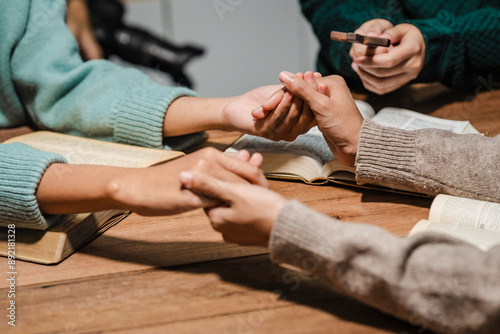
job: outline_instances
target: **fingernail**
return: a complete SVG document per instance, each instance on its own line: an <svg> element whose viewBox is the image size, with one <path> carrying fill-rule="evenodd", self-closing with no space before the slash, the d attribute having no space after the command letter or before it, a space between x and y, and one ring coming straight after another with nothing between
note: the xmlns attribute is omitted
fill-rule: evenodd
<svg viewBox="0 0 500 334"><path fill-rule="evenodd" d="M254 111L251 112L256 112L256 113L260 112L263 113L264 111L264 110L263 106L260 106L258 107L252 110Z"/></svg>
<svg viewBox="0 0 500 334"><path fill-rule="evenodd" d="M356 58L355 58L353 62L357 67L358 64L362 64L365 59L367 59L367 57L365 56L360 56Z"/></svg>
<svg viewBox="0 0 500 334"><path fill-rule="evenodd" d="M256 108L251 111L251 115L256 119L258 119L263 118L264 112L264 110L262 106L257 108Z"/></svg>
<svg viewBox="0 0 500 334"><path fill-rule="evenodd" d="M352 69L356 72L358 72L359 68L359 66L355 63L353 62L351 65Z"/></svg>
<svg viewBox="0 0 500 334"><path fill-rule="evenodd" d="M181 172L179 175L179 179L182 185L183 185L188 188L190 188L192 184L193 175L189 172Z"/></svg>
<svg viewBox="0 0 500 334"><path fill-rule="evenodd" d="M327 86L324 84L320 84L318 87L318 91L323 94L326 94L327 90Z"/></svg>
<svg viewBox="0 0 500 334"><path fill-rule="evenodd" d="M286 71L282 71L280 74L280 79L282 82L286 82L290 81L293 75L292 73Z"/></svg>

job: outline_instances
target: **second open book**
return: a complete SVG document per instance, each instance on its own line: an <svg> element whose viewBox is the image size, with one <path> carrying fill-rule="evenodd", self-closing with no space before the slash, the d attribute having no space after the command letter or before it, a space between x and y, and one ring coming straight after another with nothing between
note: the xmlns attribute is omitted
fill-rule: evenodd
<svg viewBox="0 0 500 334"><path fill-rule="evenodd" d="M324 184L329 182L347 185L357 186L355 179L355 168L345 166L334 158L327 144L318 128L314 127L307 133L298 137L294 142L281 141L277 142L250 135L244 135L234 144L225 151L229 154L234 154L243 149L253 152L260 152L264 157L262 168L265 175L270 178L280 179L299 180L309 184ZM375 115L373 108L368 103L361 101L356 101L358 108L365 119L370 119L379 125L408 130L414 130L426 128L433 128L451 131L460 134L469 134L480 133L467 121L457 121L442 119L412 111L398 108L384 108ZM408 193L413 193L411 189L404 187L393 188L382 185L362 186L364 187Z"/></svg>
<svg viewBox="0 0 500 334"><path fill-rule="evenodd" d="M438 195L433 201L430 211L428 220L422 220L417 223L411 231L410 235L428 231L433 232L447 234L459 239L461 239L473 244L483 250L487 250L491 247L500 243L500 204L445 195Z"/></svg>

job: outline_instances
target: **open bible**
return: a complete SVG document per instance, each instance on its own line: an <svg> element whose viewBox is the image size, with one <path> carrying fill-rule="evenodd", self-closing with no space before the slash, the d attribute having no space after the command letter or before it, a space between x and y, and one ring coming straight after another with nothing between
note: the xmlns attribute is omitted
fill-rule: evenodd
<svg viewBox="0 0 500 334"><path fill-rule="evenodd" d="M16 228L15 243L15 258L46 264L58 263L84 245L126 217L130 212L119 210L110 210L101 212L73 215L59 215L56 223L46 230L34 230L22 228ZM20 142L44 151L57 153L66 158L70 164L86 164L105 165L119 167L146 167L165 162L183 156L183 152L160 150L106 142L45 131L39 131L9 139L6 143ZM0 227L0 255L4 256L8 255L7 240L7 227Z"/></svg>
<svg viewBox="0 0 500 334"><path fill-rule="evenodd" d="M244 135L225 151L229 154L234 155L240 150L245 149L252 153L257 152L261 153L264 157L262 169L266 177L274 179L295 180L300 180L306 183L318 185L329 182L366 188L373 188L391 191L416 194L411 189L403 187L395 188L382 185L368 185L358 186L355 180L355 168L345 166L334 158L322 134L317 127L313 127L308 133L301 135L293 142L279 141L278 142L249 135ZM359 110L365 119L370 119L380 125L408 130L414 130L426 128L433 128L446 130L461 134L480 133L467 121L454 121L430 116L413 111L397 108L384 108L376 114L373 108L367 103L363 101L356 101Z"/></svg>
<svg viewBox="0 0 500 334"><path fill-rule="evenodd" d="M439 194L433 201L430 211L428 220L422 220L417 223L408 235L412 235L427 231L447 234L466 241L484 250L488 249L495 244L500 244L500 204L489 202Z"/></svg>

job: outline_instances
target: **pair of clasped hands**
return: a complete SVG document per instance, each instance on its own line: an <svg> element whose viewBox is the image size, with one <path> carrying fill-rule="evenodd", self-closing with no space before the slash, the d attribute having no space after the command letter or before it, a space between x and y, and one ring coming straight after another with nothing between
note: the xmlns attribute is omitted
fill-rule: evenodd
<svg viewBox="0 0 500 334"><path fill-rule="evenodd" d="M44 174L37 191L37 199L43 213L50 214L59 214L105 210L111 208L123 208L146 216L169 215L199 208L205 208L214 229L222 233L225 240L231 242L267 246L270 233L274 221L285 202L284 198L268 189L269 184L260 170L263 159L260 154L251 155L244 150L236 157L230 157L214 149L207 148L165 164L148 168L146 173L141 169L119 169L102 166L83 166L52 164ZM210 99L183 97L173 102L165 115L163 136L176 136L208 129L234 130L271 139L291 141L317 124L336 158L346 165L354 166L359 134L363 120L343 79L336 76L322 78L318 73L292 74L284 71L279 76L284 87L274 86L260 87L235 98ZM102 53L91 31L84 1L75 1L68 2L68 26L74 35L84 59L88 60L102 58ZM83 171L88 181L81 183Z"/></svg>
<svg viewBox="0 0 500 334"><path fill-rule="evenodd" d="M237 157L229 156L213 148L206 148L170 162L147 168L121 168L106 166L53 163L45 171L37 188L36 197L41 211L48 215L120 209L129 210L144 216L170 215L200 208L205 209L215 230L222 233L226 241L247 244L267 246L273 224L286 199L269 189L269 184L260 169L263 159L262 155L241 151ZM295 75L283 71L279 76L283 86L262 86L237 97L210 99L184 96L174 100L167 110L163 126L164 137L175 136L209 129L234 130L275 140L291 140L318 124L332 152L340 162L350 166L354 165L358 144L358 138L363 120L343 79L337 76L323 78L311 72Z"/></svg>
<svg viewBox="0 0 500 334"><path fill-rule="evenodd" d="M266 246L269 232L277 213L285 201L281 196L269 190L269 184L260 170L263 159L260 154L251 155L243 150L238 157L232 157L212 148L206 148L165 164L146 168L120 168L105 166L53 163L44 171L35 195L42 213L50 215L118 209L130 210L145 216L155 216L175 214L204 207L215 229L221 232L228 241ZM207 98L183 96L176 99L169 105L164 117L162 133L163 137L174 137L206 130L217 130L238 131L274 140L292 141L299 135L318 124L336 158L347 165L354 165L362 118L343 79L335 76L324 78L311 72L295 75L283 71L279 76L283 85L263 86L236 97L222 98ZM91 30L84 0L73 0L68 3L67 23L75 38L84 60L98 59L102 55Z"/></svg>
<svg viewBox="0 0 500 334"><path fill-rule="evenodd" d="M391 47L370 47L360 44L353 44L349 54L352 60L351 67L358 75L366 89L380 95L391 92L401 87L417 77L423 68L425 61L425 51L426 47L424 38L420 30L414 25L405 23L394 26L390 21L383 19L373 19L362 24L355 32L364 35L391 39Z"/></svg>
<svg viewBox="0 0 500 334"><path fill-rule="evenodd" d="M269 121L276 124L276 129L291 132L298 127L304 132L314 125L318 126L333 153L340 162L353 167L357 151L358 139L363 120L343 79L337 76L322 78L318 73L307 72L303 75L299 73L295 75L288 72L283 72L278 76L285 87L275 92L264 104L251 111L255 122ZM259 169L263 161L263 156L257 153L251 155L246 151L240 151L237 159L246 163L240 172L235 164L230 170L248 182L234 182L219 175L210 175L202 171L184 171L177 175L184 190L196 199L197 204L204 207L214 229L222 233L225 241L239 244L267 246L274 221L286 201L282 196L268 189L269 186ZM248 164L255 168L252 173L248 173Z"/></svg>

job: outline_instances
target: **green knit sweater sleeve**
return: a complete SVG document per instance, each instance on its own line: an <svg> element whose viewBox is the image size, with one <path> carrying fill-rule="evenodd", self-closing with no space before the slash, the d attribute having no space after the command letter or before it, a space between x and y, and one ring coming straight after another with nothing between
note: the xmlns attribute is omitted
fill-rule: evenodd
<svg viewBox="0 0 500 334"><path fill-rule="evenodd" d="M323 75L336 74L343 76L349 84L356 84L361 85L361 81L355 72L351 68L352 61L349 55L351 44L338 42L330 40L330 32L333 30L345 32L353 32L364 23L372 19L379 18L385 19L396 25L403 17L403 13L400 7L397 7L395 2L391 7L391 3L386 0L362 0L356 1L334 0L301 0L302 12L309 21L320 43L320 50L317 63L318 69Z"/></svg>
<svg viewBox="0 0 500 334"><path fill-rule="evenodd" d="M138 70L122 67L105 60L82 62L76 42L65 24L65 1L32 0L24 33L15 47L11 57L11 76L19 98L37 128L109 141L155 148L169 147L169 141L164 142L162 134L164 116L171 102L182 96L192 96L196 94L188 89L163 86L154 82ZM203 134L197 134L193 136L185 136L181 139L173 138L176 145L171 149L181 149L198 141Z"/></svg>
<svg viewBox="0 0 500 334"><path fill-rule="evenodd" d="M53 163L62 163L66 162L64 158L56 154L40 151L26 145L18 143L0 145L0 225L4 226L15 223L16 227L38 229L44 229L50 226L56 220L64 216L48 216L44 217L40 211L35 195L39 182L43 174L49 165Z"/></svg>
<svg viewBox="0 0 500 334"><path fill-rule="evenodd" d="M468 86L480 84L485 84L487 89L498 88L500 77L500 35L500 8L487 7L461 15L456 15L448 11L440 11L434 18L410 20L404 21L415 25L423 34L426 44L426 57L424 67L416 81L421 82L433 82L438 81L450 86ZM496 7L500 6L497 1Z"/></svg>

